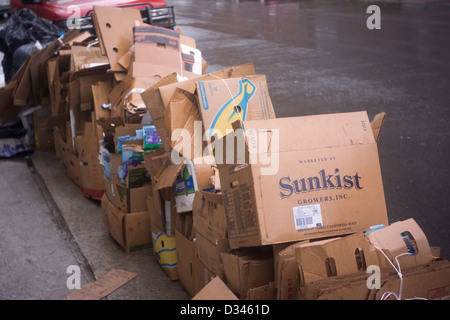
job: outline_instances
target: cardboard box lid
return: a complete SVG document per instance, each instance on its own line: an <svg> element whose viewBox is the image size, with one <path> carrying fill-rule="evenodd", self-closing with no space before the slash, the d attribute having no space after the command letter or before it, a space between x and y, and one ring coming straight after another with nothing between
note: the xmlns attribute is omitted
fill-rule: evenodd
<svg viewBox="0 0 450 320"><path fill-rule="evenodd" d="M236 296L226 285L219 277L216 277L211 281L201 290L191 299L193 300L240 300Z"/></svg>
<svg viewBox="0 0 450 320"><path fill-rule="evenodd" d="M155 187L155 190L160 190L165 188L169 188L173 187L173 184L178 174L178 173L184 165L183 163L179 164L173 164L168 166L159 177L157 183Z"/></svg>
<svg viewBox="0 0 450 320"><path fill-rule="evenodd" d="M262 120L252 120L244 121L245 132L251 137L255 137L261 132L267 132L270 138L270 130L278 130L279 134L279 152L290 152L302 150L310 150L357 145L372 144L376 142L373 135L367 112L366 111L356 112L293 117Z"/></svg>

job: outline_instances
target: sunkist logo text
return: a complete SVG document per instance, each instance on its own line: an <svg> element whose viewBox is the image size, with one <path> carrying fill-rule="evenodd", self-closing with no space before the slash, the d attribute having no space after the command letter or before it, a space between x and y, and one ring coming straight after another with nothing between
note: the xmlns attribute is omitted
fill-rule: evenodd
<svg viewBox="0 0 450 320"><path fill-rule="evenodd" d="M310 177L298 179L291 179L291 177L282 177L279 181L280 195L282 199L290 197L293 193L297 194L314 191L333 189L349 189L354 188L358 190L364 189L361 185L361 176L359 176L357 171L354 175L341 175L339 170L337 167L333 174L327 174L324 169L320 170L318 175Z"/></svg>

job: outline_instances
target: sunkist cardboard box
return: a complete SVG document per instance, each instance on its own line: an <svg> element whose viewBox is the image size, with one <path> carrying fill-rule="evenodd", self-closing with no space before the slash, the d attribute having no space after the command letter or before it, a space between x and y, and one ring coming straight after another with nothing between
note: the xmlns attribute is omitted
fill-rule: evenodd
<svg viewBox="0 0 450 320"><path fill-rule="evenodd" d="M245 152L234 152L234 160L227 164L226 158L233 149L228 149L222 154L216 150L216 161L220 174L220 180L228 222L228 235L231 248L254 246L341 235L367 230L372 226L381 224L388 225L388 221L377 146L377 139L384 115L378 116L372 125L377 129L373 130L366 111L346 113L248 121L244 121L245 137L242 130L236 130L230 137L241 141L245 139ZM223 146L227 145L227 135L223 140Z"/></svg>

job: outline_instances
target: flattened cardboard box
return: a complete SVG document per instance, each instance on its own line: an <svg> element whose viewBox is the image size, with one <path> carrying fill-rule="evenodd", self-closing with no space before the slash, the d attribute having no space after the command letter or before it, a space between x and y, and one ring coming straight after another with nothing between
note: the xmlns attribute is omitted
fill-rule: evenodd
<svg viewBox="0 0 450 320"><path fill-rule="evenodd" d="M244 121L246 136L245 152L236 153L233 164L219 164L226 162L216 155L228 224L228 234L231 248L272 244L346 234L368 230L372 226L381 224L388 225L387 213L376 141L366 112L347 113L248 121ZM239 141L245 140L242 130L237 130L235 135ZM263 156L268 164L262 165ZM227 142L223 141L225 147Z"/></svg>
<svg viewBox="0 0 450 320"><path fill-rule="evenodd" d="M93 282L88 283L79 290L75 290L70 294L62 300L99 300L105 297L138 276L138 274L124 270L118 269L112 269L107 273L102 276L97 280Z"/></svg>

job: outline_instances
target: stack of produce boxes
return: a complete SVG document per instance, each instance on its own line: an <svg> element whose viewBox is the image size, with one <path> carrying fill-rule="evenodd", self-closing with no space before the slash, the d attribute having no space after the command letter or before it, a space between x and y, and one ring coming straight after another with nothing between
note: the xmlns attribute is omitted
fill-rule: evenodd
<svg viewBox="0 0 450 320"><path fill-rule="evenodd" d="M207 64L194 40L177 31L144 24L137 9L94 6L95 36L74 30L30 57L8 85L0 90L0 121L4 123L26 107L37 106L34 115L36 143L42 148L54 146L57 157L62 160L72 181L79 186L85 196L101 201L101 214L112 239L127 252L148 248L170 279L178 281L194 299L372 299L439 298L446 294L450 285L449 263L439 258L439 249L430 246L423 232L414 220L410 219L389 224L377 146L385 114L380 112L371 122L365 111L283 118L276 117L265 75L257 74L252 63L234 66L206 74Z"/></svg>

